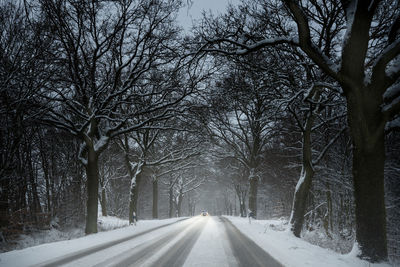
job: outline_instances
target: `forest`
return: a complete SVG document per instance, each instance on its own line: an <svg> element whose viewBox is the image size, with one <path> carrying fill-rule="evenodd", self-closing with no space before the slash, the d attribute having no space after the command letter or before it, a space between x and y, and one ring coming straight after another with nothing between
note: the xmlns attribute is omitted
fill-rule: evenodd
<svg viewBox="0 0 400 267"><path fill-rule="evenodd" d="M400 260L400 1L380 0L242 0L238 5L230 4L224 13L216 15L208 11L186 32L176 19L180 10L190 7L191 0L0 0L0 245L5 247L19 235L51 228L82 227L87 235L98 232L98 215L109 215L132 220L134 212L139 220L199 215L202 209L213 215L251 216L257 219L286 218L294 237L303 238L306 232L316 231L322 233L330 248L342 253L348 253L355 242L360 248L360 258L373 262ZM321 240L309 240L321 246Z"/></svg>

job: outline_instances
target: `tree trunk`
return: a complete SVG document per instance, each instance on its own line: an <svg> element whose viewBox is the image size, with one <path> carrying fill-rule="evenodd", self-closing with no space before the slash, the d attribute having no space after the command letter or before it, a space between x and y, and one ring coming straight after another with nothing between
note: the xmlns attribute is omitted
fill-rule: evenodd
<svg viewBox="0 0 400 267"><path fill-rule="evenodd" d="M106 191L104 187L104 185L100 185L102 186L101 191L101 202L102 216L107 216L107 207L106 203L107 205L106 196Z"/></svg>
<svg viewBox="0 0 400 267"><path fill-rule="evenodd" d="M305 213L306 212L308 195L311 187L312 181L314 174L314 170L312 164L312 154L311 137L312 127L315 119L314 110L310 110L308 116L306 120L304 129L302 133L303 140L302 155L302 168L301 172L300 177L296 186L293 202L291 215L290 219L291 229L292 233L297 237L299 237L303 226ZM314 100L318 101L320 94L318 90L313 97Z"/></svg>
<svg viewBox="0 0 400 267"><path fill-rule="evenodd" d="M175 217L174 216L174 208L173 193L173 188L174 187L170 186L169 191L169 218Z"/></svg>
<svg viewBox="0 0 400 267"><path fill-rule="evenodd" d="M5 227L7 227L9 223L9 179L7 176L2 178L0 181L1 190L0 195L0 228Z"/></svg>
<svg viewBox="0 0 400 267"><path fill-rule="evenodd" d="M190 215L194 216L195 215L196 203L197 202L193 202L192 205L192 214Z"/></svg>
<svg viewBox="0 0 400 267"><path fill-rule="evenodd" d="M45 148L41 147L41 152L40 152L42 164L42 167L44 175L45 180L46 196L46 209L48 213L51 213L51 205L50 188L50 184L49 171L48 162L46 156L46 155L42 150Z"/></svg>
<svg viewBox="0 0 400 267"><path fill-rule="evenodd" d="M250 178L249 197L249 204L248 202L249 209L252 213L253 214L253 218L256 218L257 214L257 200L258 182L258 178L255 176L251 176Z"/></svg>
<svg viewBox="0 0 400 267"><path fill-rule="evenodd" d="M291 230L296 237L300 237L300 235L303 225L304 221L304 217L307 205L307 199L309 190L310 190L312 179L314 172L311 167L303 166L300 178L296 186L296 190L294 196L293 205L290 220L291 226Z"/></svg>
<svg viewBox="0 0 400 267"><path fill-rule="evenodd" d="M239 203L240 215L242 217L246 217L247 213L246 210L246 206L244 201L244 197L240 197L239 199Z"/></svg>
<svg viewBox="0 0 400 267"><path fill-rule="evenodd" d="M178 197L177 209L178 213L178 217L181 217L181 210L182 208L183 194L181 189Z"/></svg>
<svg viewBox="0 0 400 267"><path fill-rule="evenodd" d="M42 211L37 188L37 183L35 178L36 174L34 170L34 166L33 165L31 151L29 153L29 163L28 162L29 170L29 181L31 188L32 199L31 206L31 210L32 216L36 224L42 223L38 221L38 213L41 213Z"/></svg>
<svg viewBox="0 0 400 267"><path fill-rule="evenodd" d="M188 199L188 208L189 216L193 216L194 214L193 206L194 202L192 198L189 196Z"/></svg>
<svg viewBox="0 0 400 267"><path fill-rule="evenodd" d="M353 145L353 173L355 204L356 224L356 238L361 251L361 257L367 259L372 262L383 261L387 259L386 213L384 190L384 165L385 161L384 128L385 124L381 111L380 103L382 103L382 96L378 97L372 95L366 96L362 99L355 95L350 95L347 97L348 107L348 120L352 137ZM369 88L362 88L366 90L372 90ZM359 101L363 101L361 105Z"/></svg>
<svg viewBox="0 0 400 267"><path fill-rule="evenodd" d="M154 179L152 184L153 188L153 198L152 215L153 219L157 219L158 217L158 179Z"/></svg>
<svg viewBox="0 0 400 267"><path fill-rule="evenodd" d="M46 189L47 211L50 215L51 213L51 203L50 186L50 181L48 173L48 168L44 169L45 183Z"/></svg>
<svg viewBox="0 0 400 267"><path fill-rule="evenodd" d="M87 183L87 187L88 197L87 201L86 224L85 234L97 233L98 205L99 176L98 165L98 156L94 149L88 146L88 158L86 167Z"/></svg>
<svg viewBox="0 0 400 267"><path fill-rule="evenodd" d="M327 219L328 225L328 229L333 232L333 213L332 198L332 194L329 183L326 183L326 187L327 187L326 191L327 203L328 215L327 213L328 218Z"/></svg>
<svg viewBox="0 0 400 267"><path fill-rule="evenodd" d="M246 194L242 190L239 185L235 185L235 190L237 198L238 196L239 206L239 212L241 217L246 217L245 197ZM236 207L236 204L235 205Z"/></svg>
<svg viewBox="0 0 400 267"><path fill-rule="evenodd" d="M138 220L138 200L139 184L141 180L141 173L136 173L132 179L130 191L129 211L129 222L132 223L133 223L133 212L135 212L136 216L136 220Z"/></svg>

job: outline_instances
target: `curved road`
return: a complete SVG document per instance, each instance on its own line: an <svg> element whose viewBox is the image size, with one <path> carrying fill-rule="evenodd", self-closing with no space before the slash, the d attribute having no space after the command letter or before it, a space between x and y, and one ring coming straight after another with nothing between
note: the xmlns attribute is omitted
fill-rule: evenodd
<svg viewBox="0 0 400 267"><path fill-rule="evenodd" d="M138 235L125 238L119 241L97 247L96 246L86 251L65 256L54 261L41 264L40 266L96 266L100 267L111 266L123 267L128 266L210 266L255 266L277 267L282 265L275 260L271 256L243 234L227 219L222 217L198 217L193 218L155 229Z"/></svg>

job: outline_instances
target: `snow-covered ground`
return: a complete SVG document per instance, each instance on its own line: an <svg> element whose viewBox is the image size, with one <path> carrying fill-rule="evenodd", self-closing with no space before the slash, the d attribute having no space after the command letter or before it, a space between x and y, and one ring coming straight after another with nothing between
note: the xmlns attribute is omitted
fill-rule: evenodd
<svg viewBox="0 0 400 267"><path fill-rule="evenodd" d="M183 218L171 218L173 219L157 220L139 220L136 226L130 225L129 227L127 222L125 227L110 231L98 233L70 240L48 243L32 247L30 247L20 250L16 250L0 254L0 266L29 266L37 264L63 256L67 254L74 253L93 247L95 245L100 245L146 231L157 227L175 222ZM102 223L102 227L107 227L111 228L116 226L115 221L120 225L124 223L113 218L104 217L99 219Z"/></svg>
<svg viewBox="0 0 400 267"><path fill-rule="evenodd" d="M33 232L29 235L25 234L20 235L16 240L13 240L11 244L5 244L0 248L0 252L23 249L28 247L37 246L42 244L65 240L69 240L74 239L85 236L84 225L81 227L71 228L60 230L58 225L57 220L53 220L51 224L51 229L47 230L42 230ZM99 213L98 222L98 231L102 232L116 229L128 226L130 221L124 220L117 217L109 216L103 216Z"/></svg>
<svg viewBox="0 0 400 267"><path fill-rule="evenodd" d="M62 259L69 255L75 261L67 262L67 266L92 266L100 264L104 266L115 266L116 263L134 258L140 266L151 266L158 262L160 258L173 258L179 255L178 250L174 252L174 248L185 246L192 240L192 244L182 263L184 267L201 266L238 266L240 256L232 246L232 232L227 231L226 224L217 217L209 217L197 216L138 236L125 242L116 242L117 241L165 225L173 223L182 218L176 218L164 220L143 220L138 222L136 226L128 226L126 222L119 221L114 218L102 218L100 226L107 230L117 226L127 226L122 228L94 234L71 240L50 243L0 254L0 266L28 266L47 263L56 259ZM388 267L390 264L371 264L356 257L358 251L354 250L349 254L345 255L313 245L304 240L294 237L287 228L287 224L279 220L252 220L251 225L246 218L226 216L239 230L267 252L284 266L305 266L342 267L346 266L355 267ZM201 232L191 239L185 239L197 231ZM88 250L87 256L77 255ZM106 247L101 250L96 248L101 246ZM115 242L112 246L103 245Z"/></svg>
<svg viewBox="0 0 400 267"><path fill-rule="evenodd" d="M116 229L124 227L129 226L129 222L128 220L124 220L117 217L111 216L99 216L98 219L98 230L101 231L107 231Z"/></svg>
<svg viewBox="0 0 400 267"><path fill-rule="evenodd" d="M343 255L328 249L325 249L309 243L304 240L295 237L287 228L283 221L277 220L252 220L250 224L247 218L234 217L230 216L226 216L241 232L250 238L258 245L266 251L273 257L286 266L291 267L299 266L332 267L387 267L392 265L382 263L380 264L371 264L356 257L359 252L355 248L348 254Z"/></svg>

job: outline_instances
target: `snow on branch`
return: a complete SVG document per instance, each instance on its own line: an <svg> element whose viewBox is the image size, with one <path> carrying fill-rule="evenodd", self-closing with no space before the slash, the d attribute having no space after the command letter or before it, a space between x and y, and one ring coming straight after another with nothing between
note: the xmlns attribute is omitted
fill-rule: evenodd
<svg viewBox="0 0 400 267"><path fill-rule="evenodd" d="M400 129L400 117L399 117L395 119L386 123L385 130L387 132L393 131L395 130L399 131Z"/></svg>
<svg viewBox="0 0 400 267"><path fill-rule="evenodd" d="M283 37L279 37L270 39L268 38L250 45L244 44L231 39L225 38L219 38L211 40L206 40L207 42L198 52L214 52L221 53L227 55L246 55L266 47L271 46L282 44L288 44L294 46L298 46L298 42L297 38ZM224 49L218 48L221 44L225 43L236 46L238 49ZM216 43L219 46L215 46Z"/></svg>
<svg viewBox="0 0 400 267"><path fill-rule="evenodd" d="M383 73L384 73L387 68L387 66L394 58L400 54L400 39L398 39L392 43L387 47L384 50L378 58L374 61L372 72L373 70L372 79L373 81L378 78L377 76ZM395 66L390 67L386 73L384 74L388 77L391 78L393 82L395 82L400 74L400 66L397 64L393 65Z"/></svg>
<svg viewBox="0 0 400 267"><path fill-rule="evenodd" d="M342 79L338 73L340 67L332 61L326 56L322 52L313 42L311 36L310 27L308 23L307 17L303 9L299 5L299 1L289 0L284 0L286 5L292 13L298 28L298 40L300 48L323 70L331 76L338 80Z"/></svg>

